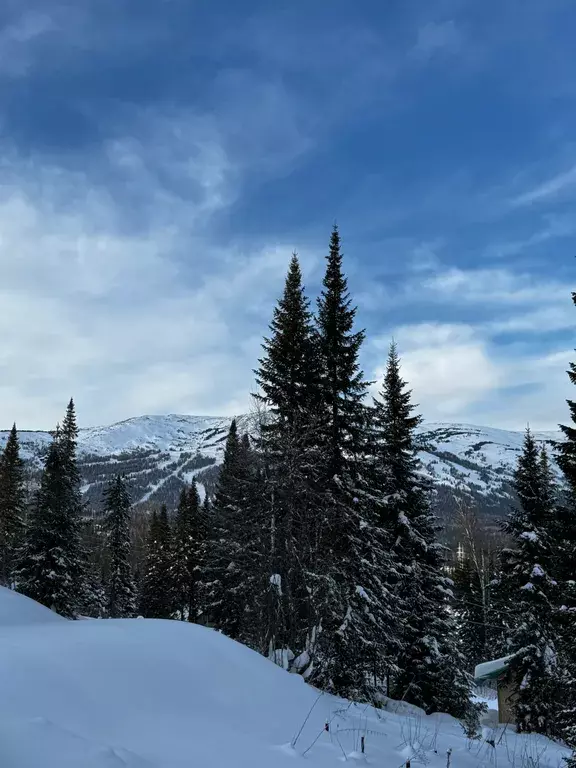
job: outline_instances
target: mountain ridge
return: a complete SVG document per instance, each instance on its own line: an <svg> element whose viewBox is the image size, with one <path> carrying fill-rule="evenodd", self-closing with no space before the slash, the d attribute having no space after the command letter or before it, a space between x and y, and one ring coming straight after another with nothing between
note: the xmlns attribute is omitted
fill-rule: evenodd
<svg viewBox="0 0 576 768"><path fill-rule="evenodd" d="M103 487L114 474L121 472L127 475L134 503L139 505L164 503L174 507L184 483L199 482L201 494L213 491L223 454L226 437L232 417L168 414L132 417L106 426L80 428L78 441L79 463L83 481L82 489L87 502L97 508L100 504ZM422 469L435 488L436 506L445 519L462 498L489 518L500 518L513 500L511 484L515 465L523 442L524 432L463 423L425 422L418 429ZM49 431L19 431L22 453L33 478L38 476L46 449L52 437ZM552 448L562 439L560 430L534 433L538 442ZM250 432L252 416L242 415L236 418L240 432ZM6 442L8 431L1 431L0 447Z"/></svg>

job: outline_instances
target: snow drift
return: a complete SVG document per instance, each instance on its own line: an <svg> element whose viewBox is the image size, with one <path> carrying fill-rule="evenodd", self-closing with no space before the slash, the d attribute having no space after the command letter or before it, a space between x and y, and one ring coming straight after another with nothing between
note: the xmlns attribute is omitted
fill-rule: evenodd
<svg viewBox="0 0 576 768"><path fill-rule="evenodd" d="M538 765L542 768L558 768L564 750L541 737L518 737L508 728L496 749L484 741L468 743L458 722L443 714L427 717L412 707L389 702L386 710L377 711L322 694L248 649L211 630L186 623L152 620L90 620L74 622L59 619L32 602L38 621L29 621L32 601L4 590L0 591L0 616L12 615L0 628L0 767L7 768L282 768L300 763L311 768L326 768L364 759L375 766L401 767L407 759L426 762L433 768L445 768L447 750L452 749L452 768L477 768L482 765ZM501 733L485 733L499 740ZM367 752L361 753L362 735Z"/></svg>
<svg viewBox="0 0 576 768"><path fill-rule="evenodd" d="M37 602L4 587L0 586L0 628L8 626L18 626L34 624L55 623L60 623L67 620Z"/></svg>

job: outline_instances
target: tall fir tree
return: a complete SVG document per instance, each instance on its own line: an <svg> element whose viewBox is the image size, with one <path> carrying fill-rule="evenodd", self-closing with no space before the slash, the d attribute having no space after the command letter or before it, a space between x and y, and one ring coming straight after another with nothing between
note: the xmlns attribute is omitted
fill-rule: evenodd
<svg viewBox="0 0 576 768"><path fill-rule="evenodd" d="M204 568L202 588L205 618L206 622L233 639L240 640L263 652L259 630L253 625L255 613L262 598L261 582L265 568L260 547L262 530L255 516L257 511L252 494L252 457L245 444L238 434L237 423L233 418L228 435L217 487L211 506L210 522L211 528Z"/></svg>
<svg viewBox="0 0 576 768"><path fill-rule="evenodd" d="M83 608L84 585L83 580L83 565L79 559L79 521L77 515L76 499L71 486L69 472L69 461L61 436L57 433L48 450L35 505L30 514L17 575L18 591L47 606L64 617L75 618Z"/></svg>
<svg viewBox="0 0 576 768"><path fill-rule="evenodd" d="M569 425L559 425L566 439L558 447L559 454L558 462L569 485L572 496L573 504L576 497L576 400L567 400L571 422ZM570 382L576 386L576 363L572 362L569 366L568 374ZM572 292L572 301L576 306L576 292Z"/></svg>
<svg viewBox="0 0 576 768"><path fill-rule="evenodd" d="M456 563L453 576L454 584L455 605L454 609L457 617L458 635L463 655L467 662L469 671L473 671L476 665L486 660L492 652L489 643L488 629L486 623L486 613L483 601L483 593L478 572L474 567L468 553L464 553L464 557Z"/></svg>
<svg viewBox="0 0 576 768"><path fill-rule="evenodd" d="M336 225L332 232L322 291L318 300L317 323L319 360L321 365L322 428L321 457L322 516L318 541L318 560L324 564L319 610L321 622L316 649L315 667L310 679L318 686L344 696L370 700L381 683L379 661L385 657L383 631L391 617L389 599L385 586L385 571L387 567L386 542L377 523L376 508L379 502L379 489L372 484L373 463L369 412L364 402L368 388L358 359L365 333L355 330L356 309L352 304L343 267L340 236Z"/></svg>
<svg viewBox="0 0 576 768"><path fill-rule="evenodd" d="M0 457L0 584L11 587L13 586L18 549L23 541L26 498L24 479L24 465L20 455L18 434L15 423L8 437L6 445Z"/></svg>
<svg viewBox="0 0 576 768"><path fill-rule="evenodd" d="M321 515L319 486L321 477L319 443L322 437L320 370L318 355L318 341L308 300L305 294L298 257L293 253L286 279L283 294L274 310L269 337L264 340L262 357L256 375L260 390L257 399L266 409L256 441L261 466L262 512L267 537L266 558L268 587L265 637L269 656L284 664L287 653L293 653L301 662L303 653L309 646L317 623L316 596L318 589L318 566L315 547Z"/></svg>
<svg viewBox="0 0 576 768"><path fill-rule="evenodd" d="M569 768L576 768L576 688L576 645L573 640L576 635L576 586L574 574L576 574L576 401L568 399L568 405L571 423L559 425L565 438L558 446L558 463L563 473L567 487L562 499L557 503L555 519L555 537L557 544L557 569L556 576L561 594L559 602L559 642L562 661L566 666L567 683L564 688L562 712L559 719L562 736L574 751ZM576 363L570 363L568 374L571 383L576 386ZM573 304L576 304L576 291L572 295Z"/></svg>
<svg viewBox="0 0 576 768"><path fill-rule="evenodd" d="M70 398L60 432L63 453L64 469L69 485L69 494L70 514L77 522L78 535L70 543L70 552L77 562L78 610L82 615L96 617L103 615L105 595L100 572L90 560L89 554L84 543L84 536L88 523L86 519L86 507L82 499L81 484L81 476L78 464L77 450L79 433L74 400Z"/></svg>
<svg viewBox="0 0 576 768"><path fill-rule="evenodd" d="M124 478L118 474L115 479L109 483L104 492L105 528L107 535L107 546L109 554L109 571L106 587L106 613L111 618L122 618L131 617L136 614L136 590L132 574L130 559L131 544L130 538L131 502Z"/></svg>
<svg viewBox="0 0 576 768"><path fill-rule="evenodd" d="M177 617L183 621L195 622L199 616L201 607L198 588L203 560L206 532L201 506L196 483L192 482L190 486L182 490L175 520L174 535L173 567L172 574L174 589L174 601Z"/></svg>
<svg viewBox="0 0 576 768"><path fill-rule="evenodd" d="M429 489L420 472L416 431L421 422L411 401L411 394L401 376L400 361L396 346L391 344L380 398L374 400L373 422L375 453L380 469L383 504L378 505L379 525L388 532L392 553L392 567L388 575L388 587L393 596L396 618L400 620L402 628L398 635L397 672L391 675L389 695L417 705L428 711L444 711L458 717L466 714L472 680L464 658L457 644L454 618L449 608L449 601L453 597L452 584L443 571L444 560L441 547L436 538L437 526L430 507Z"/></svg>
<svg viewBox="0 0 576 768"><path fill-rule="evenodd" d="M239 554L235 538L241 515L241 509L238 504L237 481L240 446L236 419L232 419L227 437L224 454L212 507L212 525L207 564L202 587L204 593L205 615L207 623L236 640L240 632L241 612L229 592L230 583L235 580L234 563Z"/></svg>
<svg viewBox="0 0 576 768"><path fill-rule="evenodd" d="M363 455L366 442L366 412L364 401L368 388L359 363L359 353L365 338L364 331L354 331L357 308L353 307L343 269L343 256L338 228L334 226L331 237L322 291L318 303L317 321L318 329L318 347L322 369L321 387L326 416L327 477L349 482L349 477L355 473L359 457Z"/></svg>
<svg viewBox="0 0 576 768"><path fill-rule="evenodd" d="M174 597L172 573L172 535L166 507L164 504L158 514L155 510L151 515L149 529L143 578L141 583L140 608L142 615L146 618L168 619L172 617L174 610Z"/></svg>
<svg viewBox="0 0 576 768"><path fill-rule="evenodd" d="M522 454L519 458L515 476L515 488L518 499L518 507L512 511L504 525L504 530L511 540L511 546L502 551L501 589L508 595L511 614L511 631L508 641L509 675L519 689L515 704L518 731L553 734L556 728L559 673L556 643L556 607L558 586L552 571L555 558L551 536L553 490L550 486L550 476L542 470L547 466L529 429L525 436Z"/></svg>
<svg viewBox="0 0 576 768"><path fill-rule="evenodd" d="M312 419L313 411L320 403L320 373L318 357L318 341L314 326L309 300L306 298L298 256L294 253L291 259L282 296L274 310L270 328L271 335L263 341L264 356L259 360L260 366L256 372L258 385L263 393L256 396L276 418L267 427L266 432L280 431L285 423L296 423L301 427Z"/></svg>

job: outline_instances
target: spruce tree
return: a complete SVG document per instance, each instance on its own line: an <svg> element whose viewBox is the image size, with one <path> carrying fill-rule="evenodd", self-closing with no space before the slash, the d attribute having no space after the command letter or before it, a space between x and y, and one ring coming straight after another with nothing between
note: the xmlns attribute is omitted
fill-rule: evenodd
<svg viewBox="0 0 576 768"><path fill-rule="evenodd" d="M115 479L110 482L104 491L105 527L107 534L107 546L109 553L109 573L106 586L106 605L107 613L110 618L123 618L135 616L136 610L136 591L130 563L130 518L131 502L124 478L118 474Z"/></svg>
<svg viewBox="0 0 576 768"><path fill-rule="evenodd" d="M206 492L202 505L202 509L205 521L209 520L212 510L212 506L210 498Z"/></svg>
<svg viewBox="0 0 576 768"><path fill-rule="evenodd" d="M101 575L90 561L89 554L84 544L83 535L87 525L86 514L86 508L82 498L80 473L77 454L79 429L78 430L74 400L70 398L60 432L63 454L64 470L69 484L69 496L70 516L77 521L78 535L69 545L71 557L75 558L78 587L78 610L80 614L87 616L100 616L102 612L102 601L104 596Z"/></svg>
<svg viewBox="0 0 576 768"><path fill-rule="evenodd" d="M567 486L562 498L557 504L555 519L555 538L557 545L557 567L555 575L557 579L560 593L558 618L559 622L559 636L558 641L562 663L566 667L565 672L566 683L563 689L563 704L559 722L562 736L570 747L575 750L569 766L576 768L576 679L576 645L573 640L576 635L576 585L575 581L576 565L576 401L568 400L571 424L560 426L565 439L558 446L558 463L563 473ZM576 363L571 363L568 372L570 382L576 386ZM576 291L572 295L572 300L576 305Z"/></svg>
<svg viewBox="0 0 576 768"><path fill-rule="evenodd" d="M198 589L206 534L197 486L194 480L189 488L184 488L181 493L180 500L176 516L174 534L173 577L175 607L178 618L183 621L195 622L199 616L200 608Z"/></svg>
<svg viewBox="0 0 576 768"><path fill-rule="evenodd" d="M364 402L369 387L358 362L365 332L355 330L356 309L352 304L343 267L343 258L338 228L333 228L317 314L318 352L321 368L320 389L322 404L321 472L319 485L322 490L322 516L318 541L318 561L323 564L319 610L321 625L315 656L315 666L310 679L318 686L344 696L370 700L380 687L387 653L385 646L387 628L394 623L385 582L385 572L389 564L386 539L376 522L380 491L373 483L373 447L371 440L369 412Z"/></svg>
<svg viewBox="0 0 576 768"><path fill-rule="evenodd" d="M174 610L174 601L172 571L172 542L171 531L166 506L162 505L160 513L155 511L151 514L143 578L141 587L140 604L140 610L144 618L170 619Z"/></svg>
<svg viewBox="0 0 576 768"><path fill-rule="evenodd" d="M467 714L472 679L466 668L467 664L457 644L455 620L448 606L452 596L452 583L444 573L443 547L436 541L437 525L430 508L429 487L421 476L416 431L421 422L411 401L411 394L402 378L396 345L391 344L382 391L374 403L373 422L375 453L380 469L380 484L383 502L378 508L379 524L388 534L392 550L391 567L386 585L393 596L396 617L402 624L397 640L396 671L390 678L389 695L420 706L428 712L441 711L461 717Z"/></svg>
<svg viewBox="0 0 576 768"><path fill-rule="evenodd" d="M69 481L76 492L76 486L80 484L80 474L77 464L77 447L79 431L77 421L74 400L71 398L68 404L60 432L60 440L63 452L64 460L69 463L68 470Z"/></svg>
<svg viewBox="0 0 576 768"><path fill-rule="evenodd" d="M15 423L10 433L5 447L0 457L0 584L11 587L13 583L18 549L22 542L24 530L24 518L26 499L24 480L24 465L19 452L19 442Z"/></svg>
<svg viewBox="0 0 576 768"><path fill-rule="evenodd" d="M84 593L82 602L79 609L79 613L84 617L91 618L103 618L108 617L108 603L106 586L101 572L96 563L89 563L84 570L83 583Z"/></svg>
<svg viewBox="0 0 576 768"><path fill-rule="evenodd" d="M318 341L308 300L305 294L298 257L293 253L282 294L274 311L269 337L263 343L263 354L256 375L261 392L256 398L266 409L256 441L261 467L260 476L262 492L260 499L267 538L266 557L268 592L266 599L265 642L269 656L283 664L287 654L295 655L301 665L303 652L308 650L318 621L316 598L318 590L318 565L315 546L319 533L321 495L319 491L321 476L319 443L322 439L322 418Z"/></svg>
<svg viewBox="0 0 576 768"><path fill-rule="evenodd" d="M263 341L264 356L260 360L260 367L256 372L258 384L262 391L257 397L276 418L266 427L269 432L281 430L285 422L291 424L296 423L301 427L308 424L313 415L312 409L319 406L319 385L320 373L318 359L317 339L309 302L305 295L298 256L294 253L291 259L282 297L275 308L270 326L271 335Z"/></svg>
<svg viewBox="0 0 576 768"><path fill-rule="evenodd" d="M228 432L224 454L212 507L212 526L207 565L203 581L203 585L206 621L214 627L236 640L240 631L241 611L233 601L229 587L232 580L236 575L234 571L238 553L236 538L241 512L238 506L237 488L238 460L240 449L236 419L233 419Z"/></svg>
<svg viewBox="0 0 576 768"><path fill-rule="evenodd" d="M69 458L61 435L57 433L48 450L40 485L35 504L30 514L21 558L17 574L17 586L19 591L45 605L64 617L73 618L79 614L83 604L84 589L82 564L79 559L79 524L75 495L70 481Z"/></svg>
<svg viewBox="0 0 576 768"><path fill-rule="evenodd" d="M515 488L518 499L518 507L512 511L504 525L504 530L511 539L511 546L502 552L502 588L508 596L511 613L511 632L508 643L510 677L518 687L518 694L515 704L518 731L553 734L556 727L557 709L557 690L559 674L556 640L556 621L557 583L552 572L555 558L551 536L553 490L549 486L550 476L543 472L543 460L532 434L528 428L525 437L523 451L519 458L515 476Z"/></svg>
<svg viewBox="0 0 576 768"><path fill-rule="evenodd" d="M262 581L266 568L260 546L264 534L256 516L258 508L252 494L252 457L238 434L236 419L231 422L215 495L211 505L210 524L210 533L203 572L202 587L205 619L207 623L233 639L240 640L262 652L261 634L258 627L254 627L255 613L259 610L262 599Z"/></svg>
<svg viewBox="0 0 576 768"><path fill-rule="evenodd" d="M205 488L205 493L201 508L201 513L203 537L200 552L200 567L197 579L198 622L204 624L208 624L207 601L208 593L206 584L208 580L207 572L211 558L211 544L215 536L214 532L216 528L214 521L212 501Z"/></svg>
<svg viewBox="0 0 576 768"><path fill-rule="evenodd" d="M482 591L478 571L473 567L469 554L465 553L464 557L455 565L454 578L455 612L457 616L458 635L463 655L467 662L468 668L472 673L476 665L487 660L492 651L488 644L488 629L486 625L486 617Z"/></svg>
<svg viewBox="0 0 576 768"><path fill-rule="evenodd" d="M366 441L366 410L363 401L369 388L359 364L359 353L365 337L364 331L355 331L354 326L357 309L353 306L348 290L347 280L343 272L343 256L338 228L334 226L331 237L322 292L318 302L317 322L318 328L318 350L322 367L322 394L327 424L327 477L339 478L341 483L350 481L349 476L354 474L359 456L363 455Z"/></svg>
<svg viewBox="0 0 576 768"><path fill-rule="evenodd" d="M576 400L567 400L571 421L571 425L559 425L566 439L558 447L559 454L558 462L569 486L572 497L572 503L576 502ZM569 379L572 384L576 385L576 363L570 363L568 373ZM572 292L572 298L573 302L576 306L576 292Z"/></svg>

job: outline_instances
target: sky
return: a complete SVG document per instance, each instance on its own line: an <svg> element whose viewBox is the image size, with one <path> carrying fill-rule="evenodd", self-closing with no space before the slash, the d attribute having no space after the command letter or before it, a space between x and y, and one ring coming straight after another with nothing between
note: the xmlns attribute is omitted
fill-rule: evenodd
<svg viewBox="0 0 576 768"><path fill-rule="evenodd" d="M145 414L177 413L232 415L248 410L261 344L293 250L300 254L308 293L314 301L320 288L330 230L338 222L351 293L367 336L361 359L368 379L379 381L391 338L397 341L405 373L424 419L514 428L553 429L568 417L565 401L572 393L565 371L573 353L576 215L576 59L573 54L576 6L571 0L418 0L306 0L3 0L0 11L0 425L52 429L73 395L83 427Z"/></svg>

